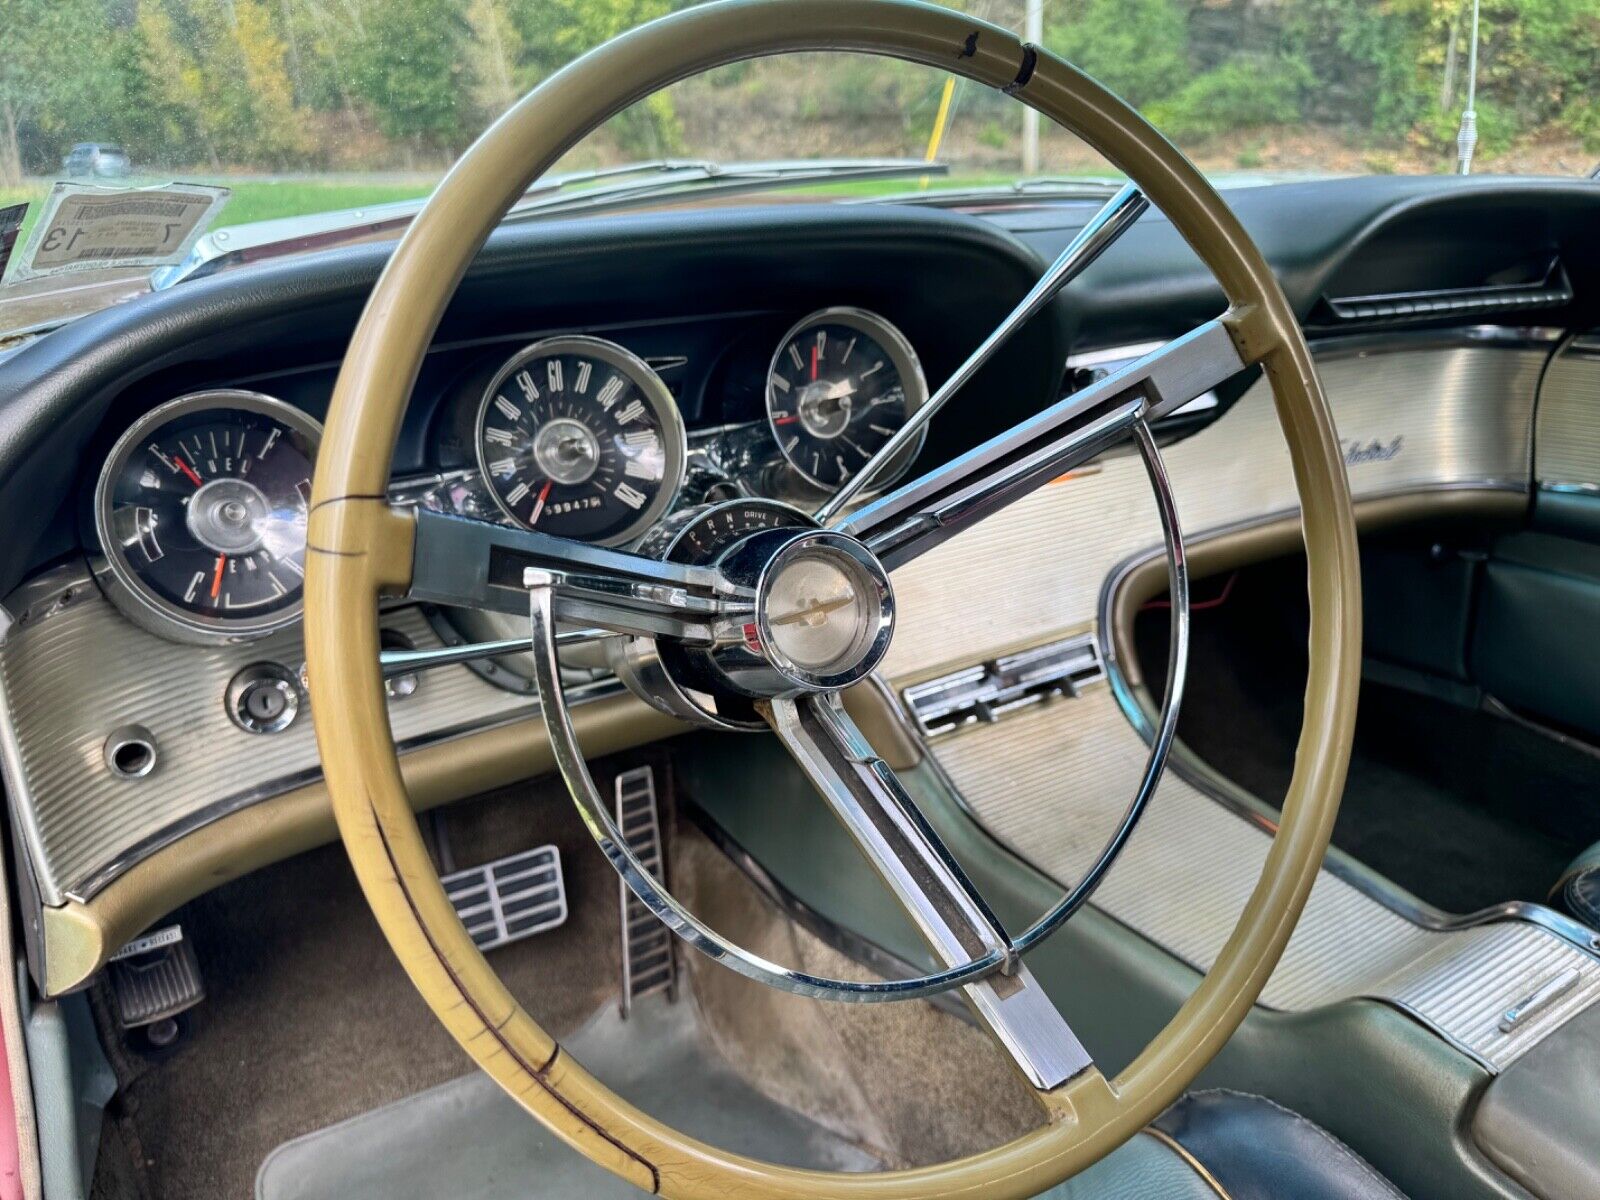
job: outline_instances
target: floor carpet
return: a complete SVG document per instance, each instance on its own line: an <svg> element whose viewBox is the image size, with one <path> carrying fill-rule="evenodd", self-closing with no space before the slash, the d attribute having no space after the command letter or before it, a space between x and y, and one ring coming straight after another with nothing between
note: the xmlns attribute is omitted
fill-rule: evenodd
<svg viewBox="0 0 1600 1200"><path fill-rule="evenodd" d="M1332 843L1431 904L1451 913L1468 913L1511 899L1543 901L1562 869L1578 851L1600 839L1600 760L1502 717L1365 680L1362 689L1349 777ZM1306 672L1303 582L1297 579L1298 606L1280 578L1245 571L1228 592L1226 602L1193 613L1189 682L1179 723L1179 738L1208 764L1274 808L1287 791L1300 724ZM1137 638L1146 679L1164 677L1166 611L1152 608L1140 616ZM1220 591L1210 580L1195 589L1201 602Z"/></svg>

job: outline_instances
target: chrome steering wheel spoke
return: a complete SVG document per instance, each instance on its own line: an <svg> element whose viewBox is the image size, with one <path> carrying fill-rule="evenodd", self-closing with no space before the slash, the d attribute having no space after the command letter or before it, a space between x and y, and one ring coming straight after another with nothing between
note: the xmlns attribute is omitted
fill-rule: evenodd
<svg viewBox="0 0 1600 1200"><path fill-rule="evenodd" d="M1016 331L1048 304L1070 282L1079 276L1128 230L1149 207L1149 201L1137 186L1128 182L1089 220L1018 304L854 477L847 480L814 514L819 523L828 523L903 451L918 439L935 414L958 392Z"/></svg>
<svg viewBox="0 0 1600 1200"><path fill-rule="evenodd" d="M461 660L507 645L531 649L540 707L556 763L589 831L625 884L653 914L694 948L738 973L795 994L857 1003L912 999L961 988L979 1019L1036 1089L1050 1091L1094 1066L1090 1056L1022 959L1089 899L1130 836L1159 783L1174 736L1184 681L1188 634L1187 572L1175 505L1150 425L1247 367L1226 317L1215 319L1079 391L945 465L841 519L836 514L1016 330L1127 230L1148 205L1131 184L1098 213L1022 301L904 429L815 515L834 528L753 532L706 566L664 562L508 526L426 511L417 511L411 598L530 616L530 640L395 657L388 671ZM1173 607L1167 688L1141 784L1095 863L1058 902L1013 938L895 774L848 717L837 690L866 678L883 654L893 623L892 589L886 574L1126 437L1134 438L1155 492L1166 542ZM913 978L863 981L813 976L772 963L723 938L675 900L630 849L589 773L564 696L558 652L563 641L616 634L677 645L663 674L677 689L705 687L742 705L756 727L764 717L929 945L939 969ZM628 681L645 700L663 708L652 673ZM800 671L788 658L815 654L835 668ZM778 619L769 610L776 593L788 604Z"/></svg>
<svg viewBox="0 0 1600 1200"><path fill-rule="evenodd" d="M628 844L595 785L573 725L562 682L555 627L555 591L547 581L539 581L524 592L530 620L535 682L554 760L590 834L627 887L659 920L696 950L737 973L784 991L813 998L869 1003L929 997L1001 970L1007 963L1006 955L996 948L944 970L910 979L878 981L848 980L814 976L773 963L729 941L692 914L664 888Z"/></svg>
<svg viewBox="0 0 1600 1200"><path fill-rule="evenodd" d="M536 583L551 588L555 618L565 624L649 637L672 636L691 643L711 641L717 628L748 620L753 610L753 592L730 583L717 568L674 564L518 528L423 510L417 512L413 576L408 596L419 601L522 615L527 611L528 588Z"/></svg>
<svg viewBox="0 0 1600 1200"><path fill-rule="evenodd" d="M1113 443L1172 412L1238 374L1248 366L1223 318L1217 318L1072 394L956 459L895 489L834 524L837 529L864 542L888 569L902 565L1051 480L1087 462Z"/></svg>
<svg viewBox="0 0 1600 1200"><path fill-rule="evenodd" d="M911 919L944 968L954 968L994 953L1004 957L1001 971L965 984L963 989L981 1021L1037 1089L1050 1090L1094 1064L1086 1050L1017 954L1009 936L953 855L921 813L891 768L878 756L848 716L836 693L773 700L761 706L773 729Z"/></svg>

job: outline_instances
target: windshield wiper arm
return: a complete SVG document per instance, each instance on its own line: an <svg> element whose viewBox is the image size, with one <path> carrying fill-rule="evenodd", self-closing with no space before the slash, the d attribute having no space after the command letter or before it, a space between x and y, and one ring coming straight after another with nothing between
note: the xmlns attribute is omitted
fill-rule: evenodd
<svg viewBox="0 0 1600 1200"><path fill-rule="evenodd" d="M975 202L1022 198L1103 200L1115 195L1127 181L1110 177L1073 177L1035 176L997 184L889 194L863 198L860 202L893 204L908 203L930 204L943 206Z"/></svg>
<svg viewBox="0 0 1600 1200"><path fill-rule="evenodd" d="M948 164L917 159L884 157L723 163L707 160L658 160L645 178L600 185L573 192L564 187L559 195L536 196L515 206L507 216L508 221L545 217L556 213L578 211L594 212L616 207L629 207L645 200L670 198L679 193L696 197L784 188L811 183L831 183L948 175ZM594 178L642 172L617 167L594 173Z"/></svg>

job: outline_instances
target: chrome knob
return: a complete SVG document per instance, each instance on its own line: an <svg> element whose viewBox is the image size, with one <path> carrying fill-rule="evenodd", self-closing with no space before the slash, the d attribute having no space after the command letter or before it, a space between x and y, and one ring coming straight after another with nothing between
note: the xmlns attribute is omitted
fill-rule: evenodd
<svg viewBox="0 0 1600 1200"><path fill-rule="evenodd" d="M238 672L228 686L225 699L228 714L235 724L246 732L264 734L281 732L294 722L301 706L301 692L295 677L288 669L277 663L264 662L250 665Z"/></svg>

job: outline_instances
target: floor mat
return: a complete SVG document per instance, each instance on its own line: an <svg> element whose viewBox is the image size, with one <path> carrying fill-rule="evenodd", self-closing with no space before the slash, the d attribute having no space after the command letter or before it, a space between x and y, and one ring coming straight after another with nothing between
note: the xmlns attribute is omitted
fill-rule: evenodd
<svg viewBox="0 0 1600 1200"><path fill-rule="evenodd" d="M172 1050L152 1057L124 1047L124 1040L102 1005L102 1037L118 1070L120 1093L113 1112L146 1177L150 1195L161 1200L215 1200L249 1195L257 1169L268 1152L287 1141L455 1079L468 1070L471 1063L421 999L376 926L341 846L328 846L244 877L188 905L176 915L200 952L208 1001L184 1017L185 1034ZM565 926L492 951L492 962L512 990L554 1037L570 1036L616 991L619 978L617 877L584 829L558 780L550 784L520 784L444 811L457 866L471 865L538 844L555 843L561 850L570 910Z"/></svg>
<svg viewBox="0 0 1600 1200"><path fill-rule="evenodd" d="M636 1197L645 1194L593 1164L550 1134L481 1072L474 1073L287 1143L269 1154L256 1180L258 1200L437 1200L536 1200L582 1196L587 1200ZM688 998L671 1003L659 995L640 1002L627 1022L609 1004L565 1044L570 1053L627 1099L658 1118L712 1144L785 1165L855 1171L874 1170L881 1165L865 1151L755 1091L710 1047Z"/></svg>

